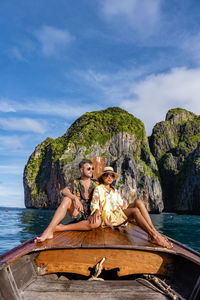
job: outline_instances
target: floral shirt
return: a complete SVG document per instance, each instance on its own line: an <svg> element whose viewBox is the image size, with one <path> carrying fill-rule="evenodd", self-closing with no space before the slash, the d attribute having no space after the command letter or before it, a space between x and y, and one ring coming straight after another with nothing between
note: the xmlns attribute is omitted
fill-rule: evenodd
<svg viewBox="0 0 200 300"><path fill-rule="evenodd" d="M109 193L103 183L102 185L97 186L94 191L91 203L91 214L93 214L97 208L99 211L101 216L102 222L101 226L104 227L108 226L112 227L114 226L118 226L125 222L127 220L127 216L124 214L123 209L126 209L129 205L122 199L120 194L118 190L114 188L113 187Z"/></svg>
<svg viewBox="0 0 200 300"><path fill-rule="evenodd" d="M81 178L77 179L76 179L71 182L68 187L71 193L77 196L80 200L83 206L84 211L83 214L83 219L87 219L89 217L90 213L90 205L92 198L94 189L96 186L96 181L92 179L91 180L90 186L88 190L88 198L86 198L85 193L85 189L83 184L82 183Z"/></svg>

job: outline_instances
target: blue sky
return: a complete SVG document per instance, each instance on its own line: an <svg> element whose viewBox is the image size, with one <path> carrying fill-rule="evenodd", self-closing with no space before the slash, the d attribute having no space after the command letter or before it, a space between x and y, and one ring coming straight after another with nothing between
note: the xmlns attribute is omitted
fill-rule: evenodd
<svg viewBox="0 0 200 300"><path fill-rule="evenodd" d="M73 121L85 112L102 109L112 106L118 106L126 110L143 121L148 135L156 123L164 119L169 108L182 107L200 115L200 2L196 0L75 0L17 0L0 0L0 163L0 206L24 206L23 191L23 168L36 145L40 143L47 137L55 138L64 134Z"/></svg>

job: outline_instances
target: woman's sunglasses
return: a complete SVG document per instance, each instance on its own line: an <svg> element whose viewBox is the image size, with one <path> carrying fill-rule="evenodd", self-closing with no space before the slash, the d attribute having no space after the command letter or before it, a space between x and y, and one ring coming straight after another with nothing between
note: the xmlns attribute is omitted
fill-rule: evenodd
<svg viewBox="0 0 200 300"><path fill-rule="evenodd" d="M115 176L114 174L104 174L103 177L107 177L105 178L109 177L113 178L114 180Z"/></svg>

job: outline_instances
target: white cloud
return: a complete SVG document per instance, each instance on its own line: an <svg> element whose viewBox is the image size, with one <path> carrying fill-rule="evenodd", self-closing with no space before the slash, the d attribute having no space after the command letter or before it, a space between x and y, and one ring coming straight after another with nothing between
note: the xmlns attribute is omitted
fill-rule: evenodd
<svg viewBox="0 0 200 300"><path fill-rule="evenodd" d="M0 136L0 150L6 150L4 149L11 150L22 149L23 147L22 141L21 138L20 138L16 136Z"/></svg>
<svg viewBox="0 0 200 300"><path fill-rule="evenodd" d="M58 52L66 47L74 38L67 30L59 29L51 26L44 25L42 28L35 32L35 35L41 45L42 51L45 56L50 56L58 54Z"/></svg>
<svg viewBox="0 0 200 300"><path fill-rule="evenodd" d="M20 107L20 106L17 108L25 109L23 110L34 112L38 114L49 115L59 116L72 119L73 118L78 117L87 111L91 111L95 109L97 109L98 106L94 104L95 105L81 105L80 103L76 103L74 100L66 101L60 100L56 101L53 103L46 101L48 100L43 100L39 99L34 101L34 105L33 106L32 102ZM70 101L70 104L65 103Z"/></svg>
<svg viewBox="0 0 200 300"><path fill-rule="evenodd" d="M143 121L145 125L148 134L151 134L152 127L159 121L164 120L167 112L170 108L181 107L200 115L200 69L175 68L166 73L160 73L147 76L150 70L140 69L136 70L134 69L124 69L114 73L101 73L91 69L84 72L76 72L77 80L83 80L83 84L88 84L97 94L100 105L94 104L83 105L79 102L77 103L71 99L50 101L46 99L32 99L24 103L13 101L6 104L11 105L12 109L22 113L26 112L29 113L47 116L59 116L67 120L76 118L86 112L102 109L109 106L119 106L125 109ZM39 126L44 126L45 123L37 123L34 130L30 125L17 125L16 121L16 126L26 127L33 131L38 132L44 132L45 128ZM3 126L12 126L7 123Z"/></svg>
<svg viewBox="0 0 200 300"><path fill-rule="evenodd" d="M73 99L69 99L63 100L58 99L50 102L48 99L44 99L40 98L42 99L31 99L30 101L22 102L18 102L14 100L6 100L8 101L4 103L4 110L5 112L7 108L7 112L11 111L16 112L29 112L34 114L50 116L58 116L66 118L74 119L74 118L78 117L86 112L89 112L95 110L101 109L100 105L94 104L83 104ZM43 122L39 124L40 128L44 122ZM1 124L1 118L0 120L0 126ZM1 101L0 103L0 108L1 106ZM43 129L45 129L44 126ZM23 118L22 121L23 123ZM8 123L7 121L6 124Z"/></svg>
<svg viewBox="0 0 200 300"><path fill-rule="evenodd" d="M120 26L128 25L127 24L140 34L147 36L153 33L153 31L157 29L160 19L160 12L161 0L120 0L101 0L101 10L104 17L108 20L116 23L117 21Z"/></svg>
<svg viewBox="0 0 200 300"><path fill-rule="evenodd" d="M117 72L113 73L101 73L91 69L83 72L76 72L76 76L80 77L82 79L93 88L99 90L103 95L107 104L107 105L112 104L116 104L120 103L124 99L126 99L130 97L132 93L130 89L131 85L135 80L143 75L145 71L142 68L138 69L133 68L128 70L126 69L121 69Z"/></svg>
<svg viewBox="0 0 200 300"><path fill-rule="evenodd" d="M29 132L44 133L46 129L44 123L44 121L39 121L41 122L28 118L0 118L0 126L5 130L16 130Z"/></svg>
<svg viewBox="0 0 200 300"><path fill-rule="evenodd" d="M145 125L148 135L150 134L153 127L156 123L164 120L168 110L172 108L179 107L187 109L197 114L200 114L200 69L175 68L166 73L161 73L149 75L145 75L145 70L139 70L135 71L134 69L126 70L120 70L116 73L98 73L92 70L78 74L89 84L102 94L101 97L106 105L106 106L113 105L122 107L140 119Z"/></svg>
<svg viewBox="0 0 200 300"><path fill-rule="evenodd" d="M7 112L5 113L10 112L14 112L16 111L12 104L10 103L11 101L10 99L4 98L0 98L0 112Z"/></svg>
<svg viewBox="0 0 200 300"><path fill-rule="evenodd" d="M134 96L133 98L126 101L122 101L120 105L127 110L140 119L145 123L148 135L150 134L153 126L158 122L164 119L166 114L169 109L179 107L187 109L197 114L200 114L200 69L175 68L168 72L149 76L137 83L133 84L131 89Z"/></svg>

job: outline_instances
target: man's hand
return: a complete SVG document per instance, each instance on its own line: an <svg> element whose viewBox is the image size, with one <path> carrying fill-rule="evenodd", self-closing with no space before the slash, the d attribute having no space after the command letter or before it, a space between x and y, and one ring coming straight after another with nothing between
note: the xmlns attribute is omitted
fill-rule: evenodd
<svg viewBox="0 0 200 300"><path fill-rule="evenodd" d="M89 224L93 224L97 222L99 220L100 216L99 210L96 210L93 215L90 215L88 219L89 223Z"/></svg>
<svg viewBox="0 0 200 300"><path fill-rule="evenodd" d="M84 210L83 211L83 206L79 198L77 197L76 196L73 200L73 204L74 208L78 210L79 212L83 212Z"/></svg>

